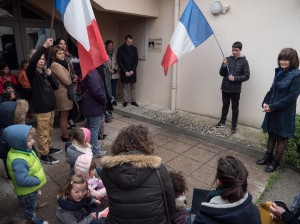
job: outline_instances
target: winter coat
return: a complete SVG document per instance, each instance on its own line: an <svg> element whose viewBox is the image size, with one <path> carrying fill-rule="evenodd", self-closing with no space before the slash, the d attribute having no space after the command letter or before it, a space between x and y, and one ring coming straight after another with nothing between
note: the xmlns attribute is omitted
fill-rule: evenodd
<svg viewBox="0 0 300 224"><path fill-rule="evenodd" d="M282 213L281 217L285 224L300 224L300 220L299 220L290 213L287 211L286 211Z"/></svg>
<svg viewBox="0 0 300 224"><path fill-rule="evenodd" d="M264 132L269 132L274 134L286 138L294 137L295 127L296 104L300 91L300 73L299 69L284 71L278 68L275 71L275 75L272 86L266 95L264 99L262 104L268 104L271 112L265 113L265 117L262 124L262 128Z"/></svg>
<svg viewBox="0 0 300 224"><path fill-rule="evenodd" d="M23 100L19 100L15 101L7 101L0 104L0 130L1 128L3 129L13 124L25 124L25 122L26 114L29 108L28 103L27 101Z"/></svg>
<svg viewBox="0 0 300 224"><path fill-rule="evenodd" d="M132 45L130 46L126 46L128 45L124 44L120 47L119 47L117 55L117 60L120 68L121 82L124 83L135 83L137 80L137 76L136 78L137 73L136 71L138 63L138 52L136 47ZM128 77L124 73L128 71L132 71L134 72L132 76Z"/></svg>
<svg viewBox="0 0 300 224"><path fill-rule="evenodd" d="M77 159L80 155L84 154L88 154L92 156L93 154L91 147L93 147L89 144L88 143L88 147L84 147L79 144L76 140L73 140L71 145L66 149L66 161L68 162L70 166L70 170L71 176L74 175L74 166Z"/></svg>
<svg viewBox="0 0 300 224"><path fill-rule="evenodd" d="M0 93L1 95L4 91L4 88L3 87L5 82L7 82L7 79L5 78L11 79L10 80L10 82L12 82L15 87L15 89L18 85L17 79L16 78L13 74L9 73L6 76L6 78L4 76L0 76Z"/></svg>
<svg viewBox="0 0 300 224"><path fill-rule="evenodd" d="M234 81L232 81L228 80L228 75L227 66L222 63L219 74L224 77L223 78L221 89L222 91L230 93L239 93L241 92L242 82L247 81L250 77L250 71L248 62L246 59L246 57L241 55L242 56L240 56L236 58L234 56L226 57L227 61L230 73L230 74L234 76Z"/></svg>
<svg viewBox="0 0 300 224"><path fill-rule="evenodd" d="M57 200L59 206L56 212L56 216L57 224L75 224L73 223L82 224L88 224L92 222L93 221L92 214L90 214L89 209L89 205L90 207L93 203L92 199L93 198L88 197L84 198L79 202L69 199L65 199L61 198Z"/></svg>
<svg viewBox="0 0 300 224"><path fill-rule="evenodd" d="M117 62L117 56L115 52L112 52L110 55L109 53L108 51L108 55L109 61L108 61L104 64L109 68L107 69L114 70L115 73L111 74L111 79L119 79L120 77L119 70L119 66Z"/></svg>
<svg viewBox="0 0 300 224"><path fill-rule="evenodd" d="M36 191L46 184L46 176L44 172L43 168L39 159L35 153L32 149L28 149L27 144L27 140L32 126L23 125L19 124L20 125L12 125L6 128L3 133L4 138L11 147L7 157L7 166L14 188L15 193L19 196L27 195Z"/></svg>
<svg viewBox="0 0 300 224"><path fill-rule="evenodd" d="M45 47L40 47L35 54L33 54L28 66L26 70L26 73L32 88L32 105L34 113L47 113L55 110L56 106L56 101L54 93L54 90L57 90L59 88L59 84L55 78L51 75L47 76L43 69L41 72L37 70L37 64L42 55L45 53L46 49Z"/></svg>
<svg viewBox="0 0 300 224"><path fill-rule="evenodd" d="M26 73L25 69L21 69L19 72L18 76L18 80L22 87L22 88L27 89L31 89L31 86Z"/></svg>
<svg viewBox="0 0 300 224"><path fill-rule="evenodd" d="M54 61L51 65L50 70L51 68L52 73L58 82L59 83L59 87L55 92L54 90L56 101L56 110L59 111L64 111L71 110L73 107L73 101L69 100L67 96L67 88L72 84L72 80L69 71L64 67L60 64Z"/></svg>
<svg viewBox="0 0 300 224"><path fill-rule="evenodd" d="M84 94L81 104L81 111L83 115L88 116L101 116L104 114L104 110L107 103L107 100L105 92L104 84L100 75L96 69L94 69L89 73L81 83L82 87L82 91Z"/></svg>
<svg viewBox="0 0 300 224"><path fill-rule="evenodd" d="M167 169L161 162L161 158L154 155L147 155L140 151L135 151L125 152L115 156L108 156L101 158L102 171L101 178L107 191L108 199L109 213L107 219L107 223L112 224L166 224L168 223L165 209L161 186L156 170L160 172L170 214L175 213L175 198L172 184L169 178Z"/></svg>
<svg viewBox="0 0 300 224"><path fill-rule="evenodd" d="M211 199L209 203L202 203L200 208L197 213L193 224L242 224L240 223L247 224L261 224L260 215L258 209L252 202L252 196L248 193L246 193L243 198L238 201L231 203L227 200L222 199L221 196L216 196Z"/></svg>

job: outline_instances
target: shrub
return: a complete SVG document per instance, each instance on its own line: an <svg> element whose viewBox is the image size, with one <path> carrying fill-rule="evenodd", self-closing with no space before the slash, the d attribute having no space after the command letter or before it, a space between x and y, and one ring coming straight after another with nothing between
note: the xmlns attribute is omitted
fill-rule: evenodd
<svg viewBox="0 0 300 224"><path fill-rule="evenodd" d="M297 113L295 120L295 135L294 137L289 139L288 142L288 147L287 145L288 150L285 151L284 157L284 161L300 169L300 115L298 114Z"/></svg>

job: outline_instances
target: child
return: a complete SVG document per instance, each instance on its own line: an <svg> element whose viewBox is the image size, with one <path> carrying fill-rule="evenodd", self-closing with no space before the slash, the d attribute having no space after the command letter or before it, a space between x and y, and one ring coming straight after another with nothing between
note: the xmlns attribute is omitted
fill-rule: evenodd
<svg viewBox="0 0 300 224"><path fill-rule="evenodd" d="M185 224L188 218L188 214L186 210L187 208L186 198L185 193L187 190L186 182L184 177L180 172L170 171L169 172L169 176L172 183L175 196L176 210L176 212L171 215L171 219L173 224Z"/></svg>
<svg viewBox="0 0 300 224"><path fill-rule="evenodd" d="M15 87L19 86L18 85L18 83L16 77L12 74L11 73L8 65L3 65L2 70L1 68L2 72L2 76L0 76L0 93L1 95L4 91L2 90L4 90L3 86L7 81L12 82Z"/></svg>
<svg viewBox="0 0 300 224"><path fill-rule="evenodd" d="M44 44L32 54L29 64L26 70L26 73L29 81L32 88L32 95L31 102L33 111L34 111L37 123L38 141L38 151L41 155L41 162L48 164L56 164L60 161L52 156L52 154L60 153L63 150L59 149L52 148L52 138L51 138L54 120L54 112L56 105L56 101L54 93L54 90L58 90L59 84L57 80L53 76L50 69L46 69L45 51L53 45L53 38L48 38Z"/></svg>
<svg viewBox="0 0 300 224"><path fill-rule="evenodd" d="M11 148L7 156L7 166L14 188L14 190L20 203L24 210L24 216L30 219L37 224L49 224L45 221L43 219L39 218L35 214L38 196L38 191L45 185L46 181L46 177L42 166L40 161L35 153L32 149L35 141L33 139L34 130L31 126L20 124L16 125L12 125L4 129L3 135L5 139Z"/></svg>
<svg viewBox="0 0 300 224"><path fill-rule="evenodd" d="M92 159L92 155L87 154L83 154L78 157L75 163L74 169L76 175L82 175L88 182L88 187L91 193L91 196L99 200L103 198L105 199L103 200L107 200L106 188L105 190L102 180L97 177L96 167L96 163Z"/></svg>
<svg viewBox="0 0 300 224"><path fill-rule="evenodd" d="M72 130L70 135L70 139L72 139L72 143L66 150L66 160L70 165L70 172L71 176L74 175L74 166L77 159L80 155L84 154L88 154L92 156L93 156L92 147L89 143L90 141L90 136L91 134L89 129L85 128L76 128Z"/></svg>
<svg viewBox="0 0 300 224"><path fill-rule="evenodd" d="M92 199L89 194L88 186L87 182L83 176L79 175L73 175L63 187L59 191L57 197L57 201L59 206L56 212L57 224L70 224L74 223L89 224L98 224L105 223L103 218L99 219L97 217L97 213L92 211L97 207L94 205L100 205L100 200Z"/></svg>
<svg viewBox="0 0 300 224"><path fill-rule="evenodd" d="M20 95L15 91L15 87L13 83L9 81L8 81L4 83L3 88L3 93L1 98L1 102L10 101L15 101L20 98Z"/></svg>

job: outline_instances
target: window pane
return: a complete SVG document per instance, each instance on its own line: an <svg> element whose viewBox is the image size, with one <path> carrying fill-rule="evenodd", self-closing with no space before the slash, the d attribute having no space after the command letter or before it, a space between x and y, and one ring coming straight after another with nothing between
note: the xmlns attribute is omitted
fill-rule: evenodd
<svg viewBox="0 0 300 224"><path fill-rule="evenodd" d="M23 18L30 19L44 20L44 19L33 11L28 8L25 6L21 5L21 14Z"/></svg>
<svg viewBox="0 0 300 224"><path fill-rule="evenodd" d="M18 69L18 61L16 48L15 41L14 32L13 27L1 26L0 27L0 64L7 64L10 68L11 69Z"/></svg>
<svg viewBox="0 0 300 224"><path fill-rule="evenodd" d="M9 4L4 5L0 4L0 17L6 17L10 18L14 17L13 10L13 4L11 3Z"/></svg>
<svg viewBox="0 0 300 224"><path fill-rule="evenodd" d="M40 47L44 44L47 38L50 37L50 29L42 28L31 28L27 27L26 29L26 33L28 48L29 50ZM56 33L54 29L53 29L51 34L53 39L56 40Z"/></svg>

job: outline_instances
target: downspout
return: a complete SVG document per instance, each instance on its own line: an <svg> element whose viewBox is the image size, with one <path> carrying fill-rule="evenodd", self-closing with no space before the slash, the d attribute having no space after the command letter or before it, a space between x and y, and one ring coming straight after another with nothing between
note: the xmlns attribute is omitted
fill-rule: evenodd
<svg viewBox="0 0 300 224"><path fill-rule="evenodd" d="M176 62L173 66L172 73L171 94L171 110L175 110L176 108L176 103L177 85L177 64ZM179 19L180 1L181 0L175 0L174 7L174 30L176 27Z"/></svg>

